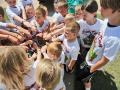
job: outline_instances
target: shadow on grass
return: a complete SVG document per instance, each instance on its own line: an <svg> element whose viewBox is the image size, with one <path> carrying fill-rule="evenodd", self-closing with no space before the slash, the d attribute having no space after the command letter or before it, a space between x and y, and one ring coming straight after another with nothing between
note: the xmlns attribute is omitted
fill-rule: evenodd
<svg viewBox="0 0 120 90"><path fill-rule="evenodd" d="M99 71L95 74L95 75L93 79L92 80L92 89L90 90L118 90L114 81L113 82L114 77L108 73L107 72Z"/></svg>
<svg viewBox="0 0 120 90"><path fill-rule="evenodd" d="M113 81L114 77L110 74L104 71L105 72L101 71L99 71L93 75L95 76L93 77L91 83L92 81L92 86L91 90L118 90L116 86L116 83ZM66 90L85 90L84 87L83 83L78 80L75 79L75 75L73 74L69 74L65 73L64 81L65 81L66 86Z"/></svg>

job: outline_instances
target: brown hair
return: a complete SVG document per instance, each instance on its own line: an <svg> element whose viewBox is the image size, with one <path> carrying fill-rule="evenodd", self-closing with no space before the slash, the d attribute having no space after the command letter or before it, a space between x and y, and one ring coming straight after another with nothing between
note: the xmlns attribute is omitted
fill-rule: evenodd
<svg viewBox="0 0 120 90"><path fill-rule="evenodd" d="M89 0L88 2L82 5L81 10L85 10L90 13L92 13L97 12L98 8L98 4L97 4L96 0Z"/></svg>
<svg viewBox="0 0 120 90"><path fill-rule="evenodd" d="M0 13L2 16L3 18L4 16L4 10L0 5Z"/></svg>
<svg viewBox="0 0 120 90"><path fill-rule="evenodd" d="M100 0L101 7L106 8L110 8L114 10L112 11L120 10L120 0Z"/></svg>
<svg viewBox="0 0 120 90"><path fill-rule="evenodd" d="M78 33L80 29L80 25L75 21L73 22L69 22L71 23L66 24L66 29L67 27L69 31L73 33L77 33L76 34Z"/></svg>
<svg viewBox="0 0 120 90"><path fill-rule="evenodd" d="M47 13L44 6L42 5L41 5L36 9L35 13L36 11L37 15L43 15L41 16L45 17Z"/></svg>

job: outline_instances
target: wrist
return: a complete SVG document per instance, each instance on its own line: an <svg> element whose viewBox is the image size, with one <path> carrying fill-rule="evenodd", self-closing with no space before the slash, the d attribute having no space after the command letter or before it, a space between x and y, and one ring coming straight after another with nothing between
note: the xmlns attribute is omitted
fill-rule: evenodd
<svg viewBox="0 0 120 90"><path fill-rule="evenodd" d="M25 25L24 24L24 22L27 22L25 20L22 20L21 24Z"/></svg>
<svg viewBox="0 0 120 90"><path fill-rule="evenodd" d="M7 39L9 39L10 35L7 35Z"/></svg>

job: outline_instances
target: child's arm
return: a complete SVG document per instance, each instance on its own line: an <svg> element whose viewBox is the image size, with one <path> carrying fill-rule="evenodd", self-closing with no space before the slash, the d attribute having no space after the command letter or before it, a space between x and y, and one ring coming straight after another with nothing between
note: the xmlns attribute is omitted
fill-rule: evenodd
<svg viewBox="0 0 120 90"><path fill-rule="evenodd" d="M44 45L41 49L41 53L43 54L44 58L48 58L48 56L46 52L47 50L47 45Z"/></svg>
<svg viewBox="0 0 120 90"><path fill-rule="evenodd" d="M69 70L72 70L76 62L76 60L70 60L69 64L68 65Z"/></svg>
<svg viewBox="0 0 120 90"><path fill-rule="evenodd" d="M64 27L60 29L58 29L48 34L45 38L46 40L52 38L52 37L63 33L64 32L64 28L66 28Z"/></svg>
<svg viewBox="0 0 120 90"><path fill-rule="evenodd" d="M31 25L32 24L28 22L22 18L17 15L9 9L6 9L6 12L9 17L13 18L13 20L15 20L21 23L27 27L31 28L32 29L37 29L35 27Z"/></svg>
<svg viewBox="0 0 120 90"><path fill-rule="evenodd" d="M57 29L62 29L60 28L64 27L64 23L58 25L54 25L51 29L50 27L50 31L53 31Z"/></svg>
<svg viewBox="0 0 120 90"><path fill-rule="evenodd" d="M109 61L104 55L101 59L101 60L98 61L95 65L91 66L90 73L91 71L91 73L96 71L98 69L107 64Z"/></svg>
<svg viewBox="0 0 120 90"><path fill-rule="evenodd" d="M105 65L110 61L114 60L114 59L120 50L120 42L118 38L116 39L111 39L111 40L106 42L104 49L103 55L99 61L97 62L95 62L97 63L92 66L91 67L90 73L91 72L93 72Z"/></svg>
<svg viewBox="0 0 120 90"><path fill-rule="evenodd" d="M21 41L25 40L24 39L23 37L18 34L4 30L0 30L0 34L2 34L9 35L18 39Z"/></svg>
<svg viewBox="0 0 120 90"><path fill-rule="evenodd" d="M9 40L13 43L15 44L19 44L19 43L18 39L12 36L3 34L0 34L0 38L4 39L8 39Z"/></svg>
<svg viewBox="0 0 120 90"><path fill-rule="evenodd" d="M41 60L42 56L41 55L41 49L38 48L37 51L37 60Z"/></svg>
<svg viewBox="0 0 120 90"><path fill-rule="evenodd" d="M24 33L29 35L31 33L29 31L23 28L12 23L7 23L7 28L16 28L19 32Z"/></svg>

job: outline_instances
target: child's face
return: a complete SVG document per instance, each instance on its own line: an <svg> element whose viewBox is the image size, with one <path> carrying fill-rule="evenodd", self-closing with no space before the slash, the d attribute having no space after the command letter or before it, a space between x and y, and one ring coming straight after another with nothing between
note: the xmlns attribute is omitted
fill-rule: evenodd
<svg viewBox="0 0 120 90"><path fill-rule="evenodd" d="M40 15L36 14L35 17L36 20L39 25L40 25L44 22L45 18L43 16L39 14Z"/></svg>
<svg viewBox="0 0 120 90"><path fill-rule="evenodd" d="M70 31L69 32L69 28L66 28L64 32L65 38L69 41L76 39L77 35L74 33Z"/></svg>
<svg viewBox="0 0 120 90"><path fill-rule="evenodd" d="M27 8L26 11L26 15L28 19L33 17L34 15L34 10L31 8Z"/></svg>
<svg viewBox="0 0 120 90"><path fill-rule="evenodd" d="M11 6L15 6L16 4L16 0L7 0L8 5Z"/></svg>
<svg viewBox="0 0 120 90"><path fill-rule="evenodd" d="M3 21L3 17L0 13L0 21Z"/></svg>
<svg viewBox="0 0 120 90"><path fill-rule="evenodd" d="M55 55L51 52L47 51L47 53L48 57L52 60L57 60L59 58L55 56L57 55Z"/></svg>
<svg viewBox="0 0 120 90"><path fill-rule="evenodd" d="M105 19L106 17L109 18L112 14L113 10L109 8L105 8L101 7L101 11L100 9L101 13L101 14Z"/></svg>
<svg viewBox="0 0 120 90"><path fill-rule="evenodd" d="M81 10L77 10L79 11L75 11L75 16L76 20L82 19L83 18L83 14Z"/></svg>
<svg viewBox="0 0 120 90"><path fill-rule="evenodd" d="M67 8L63 7L58 7L58 12L62 14L62 16L65 16L67 13Z"/></svg>
<svg viewBox="0 0 120 90"><path fill-rule="evenodd" d="M84 10L83 13L83 18L86 22L90 22L95 16L95 14L94 13L90 13Z"/></svg>

